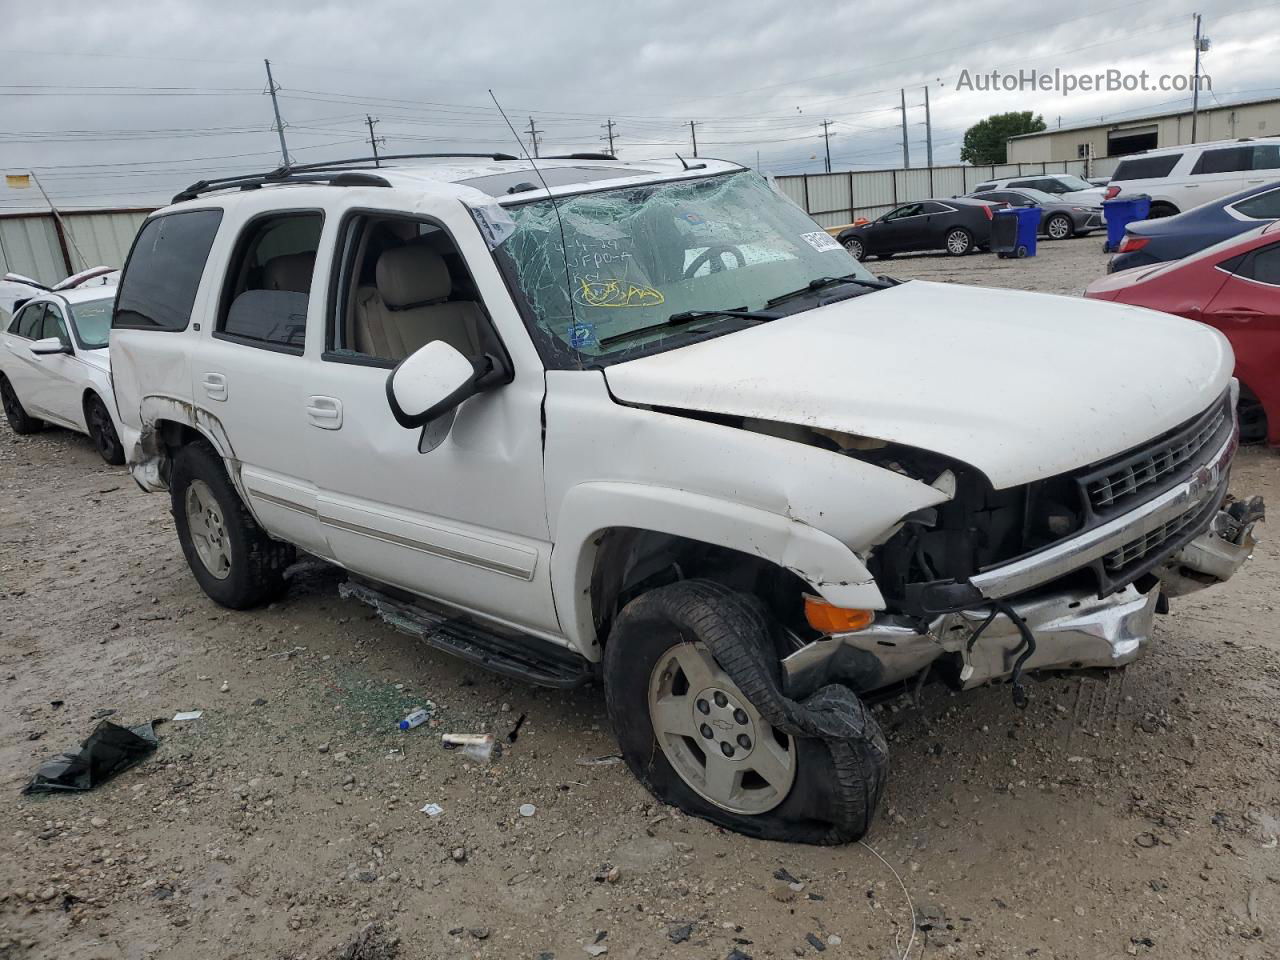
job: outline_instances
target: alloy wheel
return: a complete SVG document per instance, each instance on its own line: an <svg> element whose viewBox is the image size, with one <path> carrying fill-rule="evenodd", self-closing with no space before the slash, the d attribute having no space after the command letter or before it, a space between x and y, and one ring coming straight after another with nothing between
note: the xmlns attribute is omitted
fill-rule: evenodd
<svg viewBox="0 0 1280 960"><path fill-rule="evenodd" d="M963 254L968 252L971 242L969 235L964 230L955 230L948 234L946 238L946 246L949 253L956 255Z"/></svg>
<svg viewBox="0 0 1280 960"><path fill-rule="evenodd" d="M1051 239L1058 240L1064 239L1069 236L1071 229L1069 221L1063 217L1054 217L1049 220L1047 227L1047 232Z"/></svg>
<svg viewBox="0 0 1280 960"><path fill-rule="evenodd" d="M847 251L857 260L862 261L864 254L864 248L862 242L855 238L844 241L844 245Z"/></svg>
<svg viewBox="0 0 1280 960"><path fill-rule="evenodd" d="M774 730L721 668L703 645L685 642L668 649L652 669L649 686L649 714L658 745L683 781L702 797L725 810L743 815L758 815L773 809L785 799L797 774L795 744L791 738Z"/></svg>

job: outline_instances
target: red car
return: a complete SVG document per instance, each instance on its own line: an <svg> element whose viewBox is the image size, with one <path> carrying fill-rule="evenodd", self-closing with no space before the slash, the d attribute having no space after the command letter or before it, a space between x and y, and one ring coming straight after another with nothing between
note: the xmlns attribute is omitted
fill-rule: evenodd
<svg viewBox="0 0 1280 960"><path fill-rule="evenodd" d="M1088 297L1151 308L1205 323L1221 331L1230 342L1236 357L1235 373L1241 384L1239 410L1242 441L1261 442L1280 447L1280 221L1213 246L1184 259L1117 272L1092 283L1084 293Z"/></svg>

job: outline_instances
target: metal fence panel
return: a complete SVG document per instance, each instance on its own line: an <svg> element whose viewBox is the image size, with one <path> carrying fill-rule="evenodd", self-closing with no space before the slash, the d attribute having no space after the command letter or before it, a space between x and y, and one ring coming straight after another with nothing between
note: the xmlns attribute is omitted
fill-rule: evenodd
<svg viewBox="0 0 1280 960"><path fill-rule="evenodd" d="M47 284L51 284L66 277L68 273L51 216L0 218L0 272L15 272Z"/></svg>
<svg viewBox="0 0 1280 960"><path fill-rule="evenodd" d="M55 283L84 268L104 265L121 268L140 225L150 210L131 210L64 212L62 218L67 243L60 242L57 222L51 213L43 213L0 216L0 272L15 272L48 284Z"/></svg>
<svg viewBox="0 0 1280 960"><path fill-rule="evenodd" d="M808 176L809 209L815 213L820 214L848 211L851 205L850 183L847 173L839 174L821 174Z"/></svg>
<svg viewBox="0 0 1280 960"><path fill-rule="evenodd" d="M138 230L146 215L144 211L124 211L116 213L68 214L63 218L76 246L87 262L85 266L90 267L103 264L115 267L122 266Z"/></svg>
<svg viewBox="0 0 1280 960"><path fill-rule="evenodd" d="M1085 177L1087 166L1085 160L1006 164L991 166L949 165L930 168L895 169L784 176L774 177L779 188L825 227L843 226L860 217L874 219L901 203L933 196L943 198L971 193L977 185L991 180L1066 171ZM1093 161L1091 176L1106 176L1114 166L1114 161Z"/></svg>

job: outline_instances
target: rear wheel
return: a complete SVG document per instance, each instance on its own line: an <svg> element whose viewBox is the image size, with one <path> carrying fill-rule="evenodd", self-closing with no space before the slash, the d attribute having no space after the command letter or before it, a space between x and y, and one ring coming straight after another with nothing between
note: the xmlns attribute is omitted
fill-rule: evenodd
<svg viewBox="0 0 1280 960"><path fill-rule="evenodd" d="M946 251L949 255L958 256L968 254L973 248L973 237L968 230L961 228L953 228L947 232L944 243Z"/></svg>
<svg viewBox="0 0 1280 960"><path fill-rule="evenodd" d="M865 254L865 248L862 240L856 237L851 237L843 241L843 245L848 252L858 261L863 261Z"/></svg>
<svg viewBox="0 0 1280 960"><path fill-rule="evenodd" d="M1074 231L1071 219L1063 214L1057 214L1050 217L1046 223L1045 230L1048 237L1054 240L1060 240L1070 238Z"/></svg>
<svg viewBox="0 0 1280 960"><path fill-rule="evenodd" d="M182 447L175 456L170 479L171 506L182 549L192 571L205 593L218 604L238 610L256 606L278 595L284 589L284 570L294 559L293 547L270 538L249 512L229 480L220 456L205 442L196 442Z"/></svg>
<svg viewBox="0 0 1280 960"><path fill-rule="evenodd" d="M779 661L773 643L773 622L757 599L710 581L688 580L650 591L630 602L619 615L605 649L604 676L607 708L629 768L659 799L722 826L756 837L799 842L838 843L857 839L867 832L881 795L887 771L887 748L878 726L859 699L844 687L827 686L802 703L781 694Z"/></svg>
<svg viewBox="0 0 1280 960"><path fill-rule="evenodd" d="M92 395L85 401L85 416L90 438L105 462L114 465L122 465L125 461L124 450L105 404L99 396Z"/></svg>
<svg viewBox="0 0 1280 960"><path fill-rule="evenodd" d="M7 421L15 434L26 435L37 432L42 429L44 425L42 421L27 414L8 379L0 373L0 404L2 402Z"/></svg>
<svg viewBox="0 0 1280 960"><path fill-rule="evenodd" d="M1178 208L1172 204L1164 202L1157 202L1152 204L1148 215L1148 219L1158 219L1173 216L1179 213Z"/></svg>

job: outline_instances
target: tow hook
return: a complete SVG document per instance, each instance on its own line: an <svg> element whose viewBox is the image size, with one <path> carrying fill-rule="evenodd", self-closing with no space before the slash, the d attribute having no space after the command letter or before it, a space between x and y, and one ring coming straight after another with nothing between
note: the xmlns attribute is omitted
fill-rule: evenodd
<svg viewBox="0 0 1280 960"><path fill-rule="evenodd" d="M1236 500L1228 505L1218 533L1224 539L1234 544L1242 544L1245 537L1249 535L1254 524L1265 519L1265 504L1262 496L1258 495L1246 500Z"/></svg>

